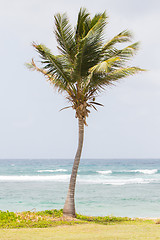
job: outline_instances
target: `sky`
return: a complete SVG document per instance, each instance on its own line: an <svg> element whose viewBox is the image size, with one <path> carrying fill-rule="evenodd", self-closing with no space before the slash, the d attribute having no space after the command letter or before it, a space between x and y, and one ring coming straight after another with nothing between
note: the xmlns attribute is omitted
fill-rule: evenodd
<svg viewBox="0 0 160 240"><path fill-rule="evenodd" d="M30 62L33 57L36 62L40 60L32 46L32 42L42 43L52 50L53 54L58 54L57 46L53 32L54 26L54 15L59 12L67 12L73 26L76 24L77 16L80 7L86 7L92 16L96 13L106 11L109 18L109 22L106 29L106 41L123 30L128 29L133 32L134 37L133 42L140 41L140 50L133 60L131 64L146 69L149 71L119 81L116 85L108 88L96 99L105 106L99 107L97 113L93 110L87 120L89 126L85 128L85 138L82 158L99 158L112 159L116 158L120 159L127 158L160 158L160 72L160 66L159 62L160 52L159 44L160 40L159 22L160 22L160 0L147 0L143 1L135 0L101 0L97 1L87 0L72 1L74 0L47 0L43 1L35 0L1 0L0 15L0 44L1 50L0 64L1 68L0 87L0 159L24 159L74 158L77 146L78 129L77 122L74 111L71 109L59 112L60 109L69 105L63 96L57 93L49 83L45 80L44 76L36 72L29 71L25 66L25 62Z"/></svg>

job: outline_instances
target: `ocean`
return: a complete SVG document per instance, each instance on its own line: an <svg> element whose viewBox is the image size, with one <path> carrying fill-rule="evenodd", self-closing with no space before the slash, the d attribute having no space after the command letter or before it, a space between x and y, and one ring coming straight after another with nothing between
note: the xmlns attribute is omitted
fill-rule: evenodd
<svg viewBox="0 0 160 240"><path fill-rule="evenodd" d="M82 214L96 216L104 216L109 215L135 217L160 217L160 159L86 159L82 159L80 163L77 180L76 191L76 212ZM4 160L0 159L0 210L5 211L27 211L53 209L59 209L63 208L68 188L71 171L72 170L73 160L67 159L46 159L40 160L24 159Z"/></svg>

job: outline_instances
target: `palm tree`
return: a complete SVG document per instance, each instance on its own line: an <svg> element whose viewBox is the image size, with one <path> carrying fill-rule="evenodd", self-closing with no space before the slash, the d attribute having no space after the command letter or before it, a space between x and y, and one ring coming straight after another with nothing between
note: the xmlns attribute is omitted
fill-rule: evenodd
<svg viewBox="0 0 160 240"><path fill-rule="evenodd" d="M65 96L71 105L65 108L72 107L75 111L75 116L78 120L79 130L79 136L78 147L74 161L68 192L63 211L64 214L70 216L75 217L75 200L74 202L76 180L78 168L81 156L84 136L84 125L87 125L86 120L90 112L90 108L97 110L96 105L104 106L103 105L95 101L96 97L108 86L119 80L128 76L133 75L144 70L140 68L126 65L127 61L135 54L138 49L139 43L137 42L130 45L124 48L118 48L119 43L124 43L132 41L132 34L127 30L121 32L110 40L105 42L104 39L104 31L108 18L105 12L96 14L92 19L86 8L81 8L79 12L77 24L74 30L72 28L67 17L66 13L62 14L57 13L54 17L55 23L55 29L54 31L58 45L58 50L60 51L60 55L53 55L47 47L41 44L33 43L33 46L40 55L42 67L38 67L33 60L28 66L32 69L41 72L54 87L61 93L65 92Z"/></svg>

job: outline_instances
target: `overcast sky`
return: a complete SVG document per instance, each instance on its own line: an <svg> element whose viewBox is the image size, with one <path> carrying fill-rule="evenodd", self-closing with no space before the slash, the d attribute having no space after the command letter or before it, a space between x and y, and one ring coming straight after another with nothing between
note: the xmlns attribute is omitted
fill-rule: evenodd
<svg viewBox="0 0 160 240"><path fill-rule="evenodd" d="M134 33L134 41L140 41L141 45L140 49L133 61L133 65L148 69L148 72L142 73L132 77L122 80L113 87L109 87L97 100L106 106L100 107L98 112L92 111L88 119L88 127L85 128L85 139L82 157L85 158L160 158L160 65L159 61L160 53L160 32L159 28L160 16L160 0L147 0L143 1L137 0L101 0L97 1L89 0L80 0L76 1L72 0L47 0L43 1L35 0L1 0L0 15L0 44L1 50L0 64L1 68L0 87L0 159L9 158L73 158L77 147L77 120L72 109L59 112L60 109L68 105L64 97L56 93L54 89L47 83L42 75L36 72L29 71L24 65L25 62L29 62L33 56L36 60L40 60L31 45L32 41L45 44L51 49L54 54L57 54L56 42L53 32L54 24L53 17L55 13L60 12L60 13L67 12L72 24L75 25L79 9L83 6L87 8L91 14L106 11L109 17L109 23L106 29L106 40L123 30L128 29Z"/></svg>

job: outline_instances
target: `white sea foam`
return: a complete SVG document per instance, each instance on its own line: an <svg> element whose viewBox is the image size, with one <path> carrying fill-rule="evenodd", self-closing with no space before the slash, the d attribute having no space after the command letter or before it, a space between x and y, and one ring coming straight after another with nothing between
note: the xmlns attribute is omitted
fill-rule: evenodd
<svg viewBox="0 0 160 240"><path fill-rule="evenodd" d="M103 175L107 174L111 174L113 172L110 170L106 170L108 171L95 171L100 174L105 174Z"/></svg>
<svg viewBox="0 0 160 240"><path fill-rule="evenodd" d="M147 174L154 174L158 172L158 170L156 169L139 169L135 170L131 170L127 172L131 172L140 173Z"/></svg>
<svg viewBox="0 0 160 240"><path fill-rule="evenodd" d="M38 170L37 172L41 173L46 172L67 172L67 170L65 169L58 169L54 170Z"/></svg>
<svg viewBox="0 0 160 240"><path fill-rule="evenodd" d="M0 181L11 181L15 182L14 181L18 182L27 181L27 182L30 181L49 181L64 182L68 181L70 177L70 175L62 175L46 176L38 176L40 175L36 176L35 175L33 176L23 175L19 176L17 175L13 175L11 176L0 176Z"/></svg>
<svg viewBox="0 0 160 240"><path fill-rule="evenodd" d="M115 185L120 185L137 184L148 184L153 182L157 182L156 181L155 179L145 179L139 178L127 179L123 178L125 179L112 179L106 178L108 179L98 178L89 178L87 179L78 179L79 184L80 183L89 184L98 184Z"/></svg>
<svg viewBox="0 0 160 240"><path fill-rule="evenodd" d="M113 178L109 176L111 175L101 175L97 176L89 175L88 176L84 175L82 176L78 175L77 182L80 184L100 184L115 185L119 185L138 184L147 184L156 182L159 183L160 181L160 179L156 179L132 178ZM1 174L0 178L0 182L33 182L38 181L36 182L47 181L60 182L64 183L65 182L69 182L70 176L70 174L62 175L63 174L59 175L46 175L48 176L42 175L31 175L33 176L25 175L19 175L2 176Z"/></svg>
<svg viewBox="0 0 160 240"><path fill-rule="evenodd" d="M137 169L135 170L125 170L113 171L109 170L103 171L96 171L97 173L105 175L108 174L117 173L115 174L122 173L139 173L152 175L150 174L156 174L158 171L158 169Z"/></svg>
<svg viewBox="0 0 160 240"><path fill-rule="evenodd" d="M105 184L117 185L121 185L136 184L148 184L154 181L153 179L145 179L139 178L136 178L132 179L124 179L118 180L120 179L112 180L108 180L103 183Z"/></svg>

